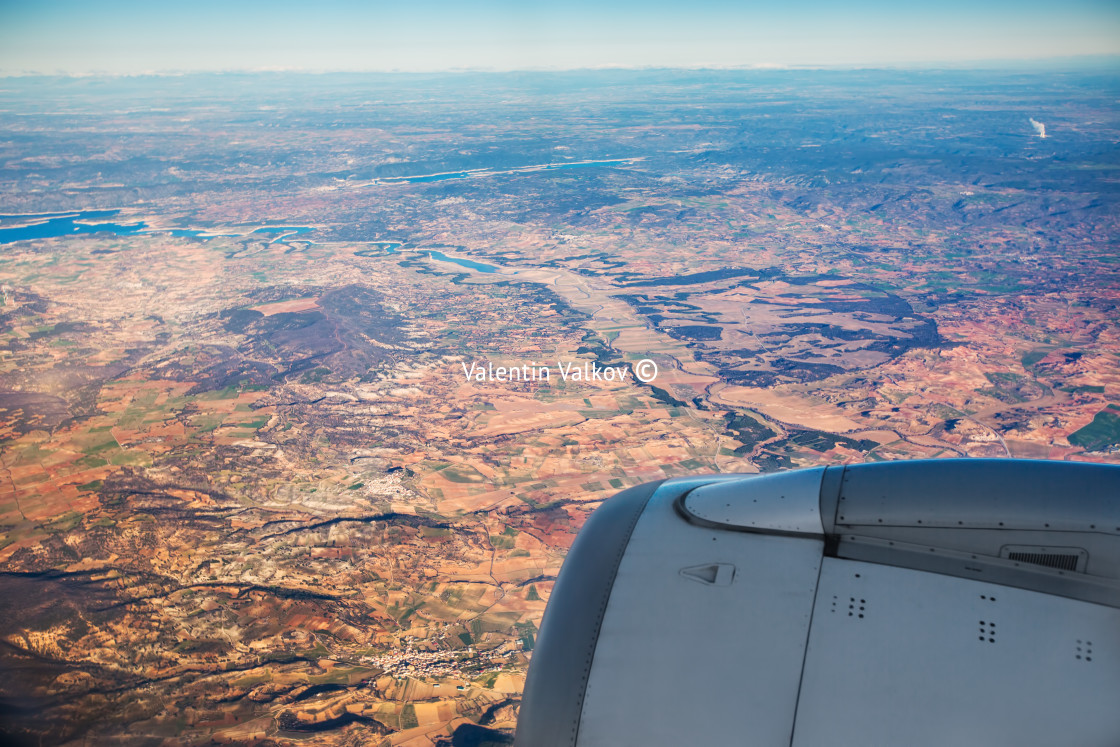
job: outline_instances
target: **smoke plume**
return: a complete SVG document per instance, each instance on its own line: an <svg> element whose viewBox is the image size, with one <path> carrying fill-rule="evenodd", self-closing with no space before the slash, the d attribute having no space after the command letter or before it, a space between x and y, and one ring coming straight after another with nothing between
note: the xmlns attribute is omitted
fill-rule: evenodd
<svg viewBox="0 0 1120 747"><path fill-rule="evenodd" d="M1041 139L1046 139L1046 128L1044 124L1035 120L1031 117L1029 121L1036 131L1038 135Z"/></svg>

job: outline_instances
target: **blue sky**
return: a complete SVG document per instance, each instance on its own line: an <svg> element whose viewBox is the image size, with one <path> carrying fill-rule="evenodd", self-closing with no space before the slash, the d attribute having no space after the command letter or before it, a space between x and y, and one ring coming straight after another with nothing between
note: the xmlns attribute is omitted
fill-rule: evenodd
<svg viewBox="0 0 1120 747"><path fill-rule="evenodd" d="M948 0L924 4L901 0L789 1L699 0L686 4L649 0L555 0L551 2L438 0L295 3L285 0L172 3L155 0L0 0L0 74L39 73L136 73L217 70L349 70L562 69L611 66L741 66L900 65L998 60L1031 60L1082 55L1120 55L1120 3L1115 0L1069 0L1065 2Z"/></svg>

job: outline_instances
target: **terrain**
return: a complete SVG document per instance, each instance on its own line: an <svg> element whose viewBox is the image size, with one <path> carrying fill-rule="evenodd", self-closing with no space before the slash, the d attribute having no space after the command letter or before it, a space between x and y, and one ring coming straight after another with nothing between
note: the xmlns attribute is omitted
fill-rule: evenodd
<svg viewBox="0 0 1120 747"><path fill-rule="evenodd" d="M0 728L7 740L40 745L78 742L446 745L508 740L543 609L566 550L590 511L615 491L650 480L707 472L755 472L872 460L970 455L1120 462L1120 120L1116 76L1106 73L923 71L603 71L571 73L422 75L206 75L130 79L6 78L0 94ZM637 369L654 361L657 378L563 379L562 364ZM465 374L469 366L550 367L550 378L476 381Z"/></svg>

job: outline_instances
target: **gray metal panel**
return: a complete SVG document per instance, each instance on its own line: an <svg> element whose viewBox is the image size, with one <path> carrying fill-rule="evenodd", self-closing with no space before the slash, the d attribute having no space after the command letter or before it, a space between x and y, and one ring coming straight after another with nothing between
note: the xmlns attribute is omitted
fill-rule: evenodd
<svg viewBox="0 0 1120 747"><path fill-rule="evenodd" d="M714 744L789 744L802 665L823 545L823 540L710 529L685 522L672 505L680 487L666 484L652 497L636 526L618 570L601 628L584 700L578 743L582 747ZM703 583L705 566L712 569Z"/></svg>
<svg viewBox="0 0 1120 747"><path fill-rule="evenodd" d="M838 536L846 538L850 536L896 541L902 543L918 544L963 552L981 553L993 557L1000 557L1002 548L1007 545L1036 545L1042 547L1078 547L1089 554L1081 570L1092 575L1120 581L1120 536L1111 536L1101 533L1051 530L985 529L964 529L948 527L888 527L846 526L838 528Z"/></svg>
<svg viewBox="0 0 1120 747"><path fill-rule="evenodd" d="M987 459L949 459L905 461L854 465L846 467L837 515L838 532L840 526L920 526L1101 532L1120 536L1120 466L1032 460Z"/></svg>
<svg viewBox="0 0 1120 747"><path fill-rule="evenodd" d="M1024 460L971 460L951 459L857 465L845 468L835 515L835 532L850 549L843 557L869 559L857 546L861 543L929 548L930 553L955 552L974 557L993 581L1120 607L1120 466ZM1040 547L1075 547L1085 551L1075 570L1058 573L1042 564L1026 562L1009 565L998 560L1007 545L1030 545ZM914 556L900 551L895 557L884 553L877 549L876 562L928 569L927 565L913 565ZM1016 572L1003 578L1001 568L1015 568Z"/></svg>
<svg viewBox="0 0 1120 747"><path fill-rule="evenodd" d="M827 557L822 567L797 716L793 745L849 744L870 745L1067 745L1115 747L1120 739L1120 610L1045 594L925 572Z"/></svg>
<svg viewBox="0 0 1120 747"><path fill-rule="evenodd" d="M746 477L739 480L706 485L694 489L683 498L682 507L688 518L704 524L748 531L822 536L823 532L820 513L821 482L825 468L814 468L764 475Z"/></svg>
<svg viewBox="0 0 1120 747"><path fill-rule="evenodd" d="M548 602L534 650L519 713L515 744L524 747L570 747L576 743L585 691L602 619L615 579L615 572L625 551L633 529L647 502L660 483L648 483L627 490L605 501L589 518L570 549Z"/></svg>
<svg viewBox="0 0 1120 747"><path fill-rule="evenodd" d="M839 538L832 556L844 559L858 560L961 577L1011 587L1030 590L1120 608L1120 592L1115 581L1076 572L1044 567L1009 559L871 538L844 537Z"/></svg>

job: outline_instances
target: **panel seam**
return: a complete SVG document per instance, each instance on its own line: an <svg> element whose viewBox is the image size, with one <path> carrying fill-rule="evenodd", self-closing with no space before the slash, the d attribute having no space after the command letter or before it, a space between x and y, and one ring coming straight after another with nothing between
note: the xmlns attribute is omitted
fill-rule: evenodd
<svg viewBox="0 0 1120 747"><path fill-rule="evenodd" d="M820 586L825 558L823 552L818 562L818 570L810 614L809 623L807 627L801 670L798 683L798 687L793 714L793 722L791 726L790 747L794 745L802 689L804 682L805 669L809 651L809 642L811 637L818 596L820 592Z"/></svg>

